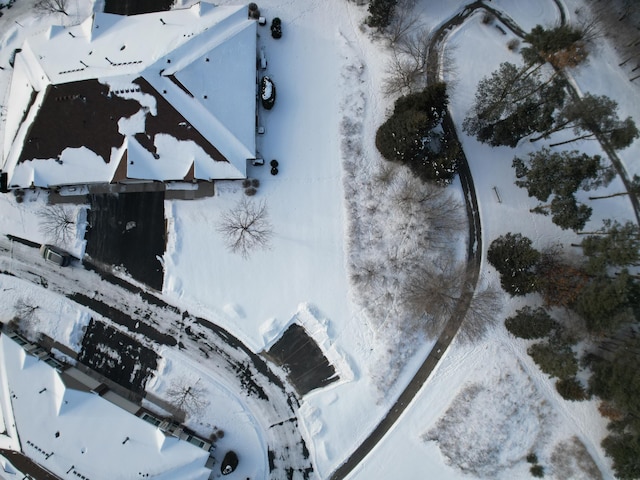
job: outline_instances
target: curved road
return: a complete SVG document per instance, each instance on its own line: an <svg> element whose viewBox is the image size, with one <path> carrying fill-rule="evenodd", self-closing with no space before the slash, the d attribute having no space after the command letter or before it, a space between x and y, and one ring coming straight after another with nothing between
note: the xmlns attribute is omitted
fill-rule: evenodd
<svg viewBox="0 0 640 480"><path fill-rule="evenodd" d="M64 296L86 307L104 317L104 322L126 332L136 341L155 351L162 347L181 349L185 355L215 374L230 391L237 392L242 404L259 423L264 434L265 446L265 469L270 479L279 480L287 477L290 472L298 478L310 478L313 466L297 421L298 402L294 393L272 370L262 358L255 354L238 339L208 320L194 316L167 303L152 293L102 271L99 267L88 262L64 268L58 267L42 259L35 243L13 237L0 236L0 273L22 279Z"/></svg>
<svg viewBox="0 0 640 480"><path fill-rule="evenodd" d="M394 425L428 379L460 328L473 297L479 276L482 256L482 245L481 224L475 189L472 176L466 156L461 148L461 156L459 166L459 175L465 199L465 204L469 225L469 241L467 255L468 266L466 282L467 288L461 295L455 310L442 331L432 350L410 382L400 395L387 414L363 442L331 475L332 480L344 479L364 459ZM511 18L487 4L483 0L479 0L465 6L461 11L447 20L438 28L430 39L427 56L427 81L431 82L439 80L441 61L440 57L444 46L444 41L453 28L461 24L478 9L484 9L492 13L515 34L521 37L526 33ZM449 111L448 112L443 121L445 128L457 138L457 134ZM560 0L554 0L559 9L561 22L564 23L566 16Z"/></svg>

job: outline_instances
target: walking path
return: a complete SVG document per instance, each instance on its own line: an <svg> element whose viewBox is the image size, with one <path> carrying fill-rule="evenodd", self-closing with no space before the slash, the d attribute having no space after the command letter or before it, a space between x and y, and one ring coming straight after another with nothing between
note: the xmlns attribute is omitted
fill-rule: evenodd
<svg viewBox="0 0 640 480"><path fill-rule="evenodd" d="M467 254L468 269L465 283L469 287L462 292L455 310L448 321L430 353L407 386L382 420L365 440L360 445L333 473L330 478L334 480L346 478L383 438L400 417L431 375L446 350L450 345L462 324L474 294L480 272L482 253L481 223L474 183L466 156L462 149L458 170L464 197L469 226L469 240ZM461 11L444 22L435 32L430 40L427 56L427 83L440 80L441 55L444 47L444 41L453 28L461 24L478 9L483 9L493 14L508 28L521 38L526 33L513 20L502 12L488 5L483 0L479 0L465 6ZM443 127L457 137L457 133L449 111L443 120ZM560 0L554 0L559 9L561 22L565 22L565 14Z"/></svg>

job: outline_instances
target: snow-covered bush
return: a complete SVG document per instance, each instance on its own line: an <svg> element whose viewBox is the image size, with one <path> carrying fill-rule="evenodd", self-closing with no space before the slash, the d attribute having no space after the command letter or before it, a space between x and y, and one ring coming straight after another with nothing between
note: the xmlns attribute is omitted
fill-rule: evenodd
<svg viewBox="0 0 640 480"><path fill-rule="evenodd" d="M552 409L518 362L503 369L498 378L486 379L484 383L474 383L463 389L456 397L448 409L438 421L422 438L426 441L435 441L449 464L459 469L464 473L483 478L497 478L499 473L523 461L532 452L544 445L549 434L552 418Z"/></svg>
<svg viewBox="0 0 640 480"><path fill-rule="evenodd" d="M429 332L437 334L440 320L422 312L416 314L404 297L407 283L416 273L420 266L434 264L438 258L450 258L457 264L457 249L453 253L450 248L465 240L466 223L461 203L445 188L427 184L417 179L407 167L380 159L372 144L365 146L362 133L366 100L362 81L364 66L357 64L347 64L343 71L343 81L351 83L347 91L351 92L342 102L342 117L340 125L343 177L347 215L348 266L354 301L362 308L362 312L380 344L376 347L377 356L369 371L381 394L387 392L408 360L415 354Z"/></svg>

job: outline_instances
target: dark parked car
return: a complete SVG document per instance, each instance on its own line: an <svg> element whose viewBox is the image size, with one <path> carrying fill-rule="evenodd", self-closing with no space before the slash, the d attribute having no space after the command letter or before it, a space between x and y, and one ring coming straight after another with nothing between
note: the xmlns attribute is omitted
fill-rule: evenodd
<svg viewBox="0 0 640 480"><path fill-rule="evenodd" d="M271 32L272 36L274 39L278 39L282 37L282 30L281 19L277 17L275 17L272 21L271 27Z"/></svg>
<svg viewBox="0 0 640 480"><path fill-rule="evenodd" d="M275 102L276 96L276 89L275 85L268 75L261 78L260 91L261 101L264 108L268 110L272 108Z"/></svg>
<svg viewBox="0 0 640 480"><path fill-rule="evenodd" d="M237 467L238 463L238 459L237 454L233 451L228 451L225 455L221 464L221 472L223 475L227 475L233 472Z"/></svg>
<svg viewBox="0 0 640 480"><path fill-rule="evenodd" d="M43 244L40 248L40 252L42 256L45 260L53 263L59 266L63 267L68 266L71 262L72 256L68 253L56 247L51 245Z"/></svg>

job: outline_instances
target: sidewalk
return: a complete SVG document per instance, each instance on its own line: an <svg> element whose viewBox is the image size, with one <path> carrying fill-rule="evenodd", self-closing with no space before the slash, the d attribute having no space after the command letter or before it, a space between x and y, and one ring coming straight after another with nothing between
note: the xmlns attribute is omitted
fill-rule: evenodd
<svg viewBox="0 0 640 480"><path fill-rule="evenodd" d="M162 182L127 183L101 184L89 185L83 188L79 187L54 189L49 190L49 204L55 204L69 203L76 204L87 203L87 195L151 192L165 192L165 199L170 200L190 200L214 196L215 192L215 182L211 182L185 183L189 188L182 188L172 189L170 184Z"/></svg>

